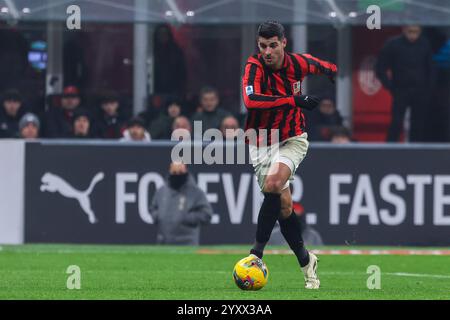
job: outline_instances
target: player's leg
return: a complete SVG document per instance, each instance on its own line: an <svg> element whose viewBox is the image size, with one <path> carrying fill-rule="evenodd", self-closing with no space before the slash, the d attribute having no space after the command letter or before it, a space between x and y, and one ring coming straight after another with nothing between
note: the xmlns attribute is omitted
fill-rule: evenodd
<svg viewBox="0 0 450 320"><path fill-rule="evenodd" d="M403 128L403 123L407 107L408 107L407 99L402 92L396 92L393 96L393 100L391 108L391 116L392 116L387 135L386 142L398 142L401 133Z"/></svg>
<svg viewBox="0 0 450 320"><path fill-rule="evenodd" d="M410 98L410 112L411 110L410 119L410 123L409 142L426 142L426 125L428 122L427 111L429 110L428 105L429 97L429 93L425 93L423 96L417 97L417 95L411 94Z"/></svg>
<svg viewBox="0 0 450 320"><path fill-rule="evenodd" d="M311 289L320 287L320 282L317 275L317 258L313 253L309 253L305 247L301 233L301 228L300 223L296 215L292 211L292 199L289 184L288 182L283 189L281 197L281 209L279 219L280 229L290 247L295 254L305 276L306 288ZM294 137L290 139L280 147L279 160L288 166L291 173L289 180L293 180L296 170L305 157L309 146L306 133L298 137Z"/></svg>
<svg viewBox="0 0 450 320"><path fill-rule="evenodd" d="M304 245L303 239L301 233L301 227L298 218L292 209L292 201L291 192L289 188L287 188L282 191L281 197L282 201L281 208L281 212L278 220L280 225L280 229L286 241L291 249L295 254L301 267L305 267L309 262L309 254Z"/></svg>
<svg viewBox="0 0 450 320"><path fill-rule="evenodd" d="M264 199L259 212L257 224L256 240L254 245L250 252L260 258L262 258L264 249L267 243L268 242L274 226L279 216L281 209L281 193L291 174L291 171L289 167L283 163L277 163L279 162L273 164L270 168L267 176L265 176L262 191L264 195Z"/></svg>
<svg viewBox="0 0 450 320"><path fill-rule="evenodd" d="M305 276L305 287L309 289L316 289L321 285L317 275L317 258L313 253L309 253L305 246L301 233L301 226L298 218L292 209L292 200L291 193L289 188L285 188L282 192L281 197L282 201L281 208L281 212L278 220L280 225L280 229L290 248L295 254Z"/></svg>

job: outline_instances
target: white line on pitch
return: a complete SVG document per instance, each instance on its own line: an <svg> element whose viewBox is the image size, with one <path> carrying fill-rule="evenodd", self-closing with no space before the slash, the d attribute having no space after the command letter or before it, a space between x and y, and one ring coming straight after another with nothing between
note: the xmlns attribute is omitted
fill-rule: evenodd
<svg viewBox="0 0 450 320"><path fill-rule="evenodd" d="M392 273L386 272L381 272L382 275L396 276L405 277L412 277L433 278L441 278L450 279L450 275L429 274L418 274L414 273L396 272ZM320 271L317 273L324 275L335 275L339 276L350 275L366 275L366 273L343 272L326 272L328 271L320 272Z"/></svg>
<svg viewBox="0 0 450 320"><path fill-rule="evenodd" d="M385 273L383 274L390 275L398 276L411 277L420 277L437 278L441 278L450 279L450 275L446 275L428 274L424 274L406 273L398 272L396 273Z"/></svg>
<svg viewBox="0 0 450 320"><path fill-rule="evenodd" d="M399 272L393 273L382 272L382 275L396 276L403 277L408 277L431 278L435 278L450 279L450 275L428 274L420 274ZM319 270L318 275L337 276L367 276L367 273L343 272L338 272L326 271L320 272ZM219 270L190 270L189 273L192 274L204 274L208 273L219 274L231 274L231 271ZM288 274L293 273L289 271L279 270L278 271L274 271L274 273L279 274L284 274L284 273ZM187 270L176 270L172 273L181 273L185 274ZM90 273L95 273L98 271L84 271ZM164 271L158 270L162 272Z"/></svg>
<svg viewBox="0 0 450 320"><path fill-rule="evenodd" d="M383 272L380 274L385 275L404 277L411 277L434 278L441 278L450 279L450 275L428 274L422 274L408 273L402 272L388 273ZM354 275L361 275L359 276L367 275L366 273L344 272L334 272L330 271L330 272L325 271L321 272L319 270L318 274L321 275L349 276ZM191 270L190 273L210 273L225 274L229 273L228 271L218 270L202 270L204 271L196 270ZM274 271L274 273L292 273L289 271L278 270L280 271ZM184 273L187 271L179 271Z"/></svg>

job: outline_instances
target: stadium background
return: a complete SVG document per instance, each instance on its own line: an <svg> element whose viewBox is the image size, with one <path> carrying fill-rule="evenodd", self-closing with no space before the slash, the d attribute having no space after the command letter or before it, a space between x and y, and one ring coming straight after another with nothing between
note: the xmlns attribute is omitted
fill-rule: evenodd
<svg viewBox="0 0 450 320"><path fill-rule="evenodd" d="M254 35L258 23L267 19L278 20L286 25L290 50L309 53L337 63L339 70L336 87L319 77L308 80L303 84L306 91L334 99L347 127L352 128L354 142L346 147L314 142L296 182L302 192L298 196L312 215L310 221L322 235L326 244L414 245L450 245L447 235L450 227L447 160L450 155L450 113L449 2L445 0L421 1L348 0L338 1L203 1L199 0L159 1L33 1L17 0L4 2L0 15L1 69L0 92L13 87L22 91L25 100L39 115L56 101L67 83L80 87L85 105L95 106L101 93L107 90L120 94L123 107L131 115L156 107L159 97L153 86L153 33L159 24L168 23L186 58L187 74L185 91L186 109L195 109L196 94L204 84L215 86L220 92L221 106L243 117L245 109L240 100L240 78L245 59L255 51ZM143 175L155 173L163 178L169 161L170 142L152 142L140 146L93 140L89 142L45 139L40 141L0 140L2 177L1 182L0 243L46 242L83 243L155 243L152 221L137 205L141 198L151 199L158 178L147 180L146 195L138 195L137 186ZM439 79L427 116L427 143L419 144L402 143L383 144L390 118L390 95L379 83L372 71L377 54L386 39L401 32L401 25L420 24L432 45ZM203 229L202 244L245 243L251 242L258 195L250 178L246 200L238 200L240 182L245 187L251 172L250 165L236 167L197 165L191 167L211 202L217 215L214 225ZM90 225L75 201L39 191L40 179L45 172L54 172L82 190L100 170L107 175L93 195L94 208L101 218L97 225ZM120 172L135 174L129 185L137 200L126 204L126 221L118 223L117 180ZM351 181L341 185L351 200L336 207L332 194L332 175L351 175ZM66 28L67 6L76 3L81 9L81 30L70 30ZM382 12L380 30L368 30L366 8L372 4L380 5ZM348 218L357 188L362 188L359 206L353 213L359 217L351 223ZM390 176L387 187L397 200L383 197L380 184L385 176ZM423 189L409 180L411 175L423 177ZM338 209L342 218L336 223L330 222ZM230 203L238 207L243 216L235 216ZM231 186L226 187L223 176L232 176ZM240 235L232 239L227 237L230 231ZM406 217L401 218L403 205ZM424 218L417 218L423 210ZM329 162L330 158L342 160Z"/></svg>

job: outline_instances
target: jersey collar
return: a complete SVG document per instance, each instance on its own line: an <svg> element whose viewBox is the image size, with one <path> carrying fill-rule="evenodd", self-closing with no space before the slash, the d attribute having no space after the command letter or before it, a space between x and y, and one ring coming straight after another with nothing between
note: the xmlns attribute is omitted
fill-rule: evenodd
<svg viewBox="0 0 450 320"><path fill-rule="evenodd" d="M290 59L287 53L285 52L284 51L283 65L280 70L283 69L288 68L290 64Z"/></svg>

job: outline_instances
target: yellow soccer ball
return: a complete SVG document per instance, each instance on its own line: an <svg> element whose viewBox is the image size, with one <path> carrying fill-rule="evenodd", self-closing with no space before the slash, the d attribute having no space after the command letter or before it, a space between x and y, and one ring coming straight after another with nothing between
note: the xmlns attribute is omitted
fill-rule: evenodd
<svg viewBox="0 0 450 320"><path fill-rule="evenodd" d="M264 287L267 283L269 275L269 271L266 265L261 259L249 256L244 258L237 262L234 268L233 273L233 277L234 281L239 288L243 290L252 290L254 291L259 290Z"/></svg>

